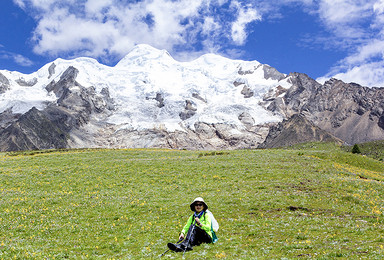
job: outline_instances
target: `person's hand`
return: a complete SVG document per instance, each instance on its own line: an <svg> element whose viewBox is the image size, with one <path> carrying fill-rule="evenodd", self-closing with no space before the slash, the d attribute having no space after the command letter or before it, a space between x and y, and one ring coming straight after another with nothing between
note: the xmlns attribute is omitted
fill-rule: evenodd
<svg viewBox="0 0 384 260"><path fill-rule="evenodd" d="M184 234L180 234L179 239L179 240L183 240L184 238Z"/></svg>
<svg viewBox="0 0 384 260"><path fill-rule="evenodd" d="M201 226L201 223L198 217L195 217L195 220L198 225Z"/></svg>

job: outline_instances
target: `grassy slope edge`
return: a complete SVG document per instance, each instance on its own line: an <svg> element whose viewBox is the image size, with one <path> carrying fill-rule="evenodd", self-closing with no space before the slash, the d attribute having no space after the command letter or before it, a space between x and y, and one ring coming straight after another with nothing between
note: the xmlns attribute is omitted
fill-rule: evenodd
<svg viewBox="0 0 384 260"><path fill-rule="evenodd" d="M0 258L36 258L63 259L67 258L122 259L156 258L167 249L165 243L177 240L178 233L191 213L188 206L195 197L202 196L207 202L221 226L218 232L219 241L213 245L203 245L185 254L186 259L209 259L216 258L239 259L291 259L299 257L322 259L333 259L337 257L348 259L380 259L384 253L383 185L384 177L384 164L376 160L342 151L339 147L331 144L307 144L288 149L248 150L208 153L193 151L155 150L81 150L40 153L30 155L0 154ZM171 252L165 255L164 259L182 256Z"/></svg>
<svg viewBox="0 0 384 260"><path fill-rule="evenodd" d="M379 140L381 141L377 141L362 143L358 144L359 147L362 154L363 155L374 158L381 161L384 161L384 140ZM345 146L344 149L346 151L351 152L353 146Z"/></svg>

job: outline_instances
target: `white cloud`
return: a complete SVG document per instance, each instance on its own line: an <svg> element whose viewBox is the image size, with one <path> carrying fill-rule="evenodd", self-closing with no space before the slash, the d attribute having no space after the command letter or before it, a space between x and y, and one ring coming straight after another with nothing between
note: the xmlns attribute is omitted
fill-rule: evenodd
<svg viewBox="0 0 384 260"><path fill-rule="evenodd" d="M347 0L323 0L319 1L318 12L320 17L329 30L332 31L338 35L338 37L349 38L357 38L364 37L366 33L364 29L366 20L371 18L373 14L373 5L376 0L353 0L355 1Z"/></svg>
<svg viewBox="0 0 384 260"><path fill-rule="evenodd" d="M23 0L13 0L13 2L21 8L24 9L25 8L25 4L24 4Z"/></svg>
<svg viewBox="0 0 384 260"><path fill-rule="evenodd" d="M337 76L347 80L369 85L379 85L382 73L381 63L384 59L384 0L248 0L136 0L124 1L118 0L12 0L20 7L36 19L37 25L34 32L34 51L39 54L64 57L84 55L103 59L108 62L116 61L126 54L135 44L146 43L158 48L168 49L176 58L188 59L207 52L213 52L235 56L242 52L233 47L245 45L249 36L252 23L270 19L279 19L284 16L286 6L301 8L323 24L324 31L312 42L321 43L324 48L342 49L350 53L333 66L325 77ZM359 77L358 73L366 73Z"/></svg>
<svg viewBox="0 0 384 260"><path fill-rule="evenodd" d="M89 14L92 14L98 16L98 14L102 14L102 10L111 6L112 4L113 6L113 0L89 0L84 4L85 8L85 12Z"/></svg>
<svg viewBox="0 0 384 260"><path fill-rule="evenodd" d="M29 58L25 57L24 56L19 54L15 54L14 56L13 54L13 59L15 62L16 63L20 65L25 67L29 67L33 65L34 63Z"/></svg>
<svg viewBox="0 0 384 260"><path fill-rule="evenodd" d="M349 22L354 22L358 19L360 19L368 15L372 6L372 1L366 0L356 0L352 1L348 0L321 0L319 6L319 11L320 15L325 21L331 25L338 24L345 24Z"/></svg>
<svg viewBox="0 0 384 260"><path fill-rule="evenodd" d="M34 51L41 55L61 56L72 55L85 55L105 59L112 57L122 58L135 44L146 43L158 48L163 48L171 51L181 45L193 53L210 50L218 50L223 41L230 41L234 44L243 45L246 41L248 33L247 26L260 18L255 8L250 4L245 4L241 1L235 0L145 0L135 1L101 0L13 0L16 4L32 15L36 20L37 26L34 32ZM238 16L229 15L231 11ZM195 47L195 43L199 43L199 48Z"/></svg>
<svg viewBox="0 0 384 260"><path fill-rule="evenodd" d="M384 0L323 0L319 2L318 10L319 16L329 32L333 33L332 37L335 42L335 46L342 48L340 42L344 44L349 53L346 57L341 60L324 76L317 80L324 81L331 77L335 77L347 82L355 82L367 86L384 86L384 26Z"/></svg>
<svg viewBox="0 0 384 260"><path fill-rule="evenodd" d="M251 7L249 8L243 9L245 8L239 8L239 3L235 3L239 12L237 16L237 20L232 24L231 32L232 30L232 40L238 45L243 45L248 35L247 36L246 26L250 23L257 20L261 20L261 17L256 10Z"/></svg>
<svg viewBox="0 0 384 260"><path fill-rule="evenodd" d="M206 35L209 35L211 33L219 30L221 26L220 25L217 21L215 21L213 17L206 17L205 16L204 21L202 24L202 33Z"/></svg>
<svg viewBox="0 0 384 260"><path fill-rule="evenodd" d="M352 67L348 69L343 72L338 72L335 70L323 77L318 78L317 81L323 83L331 77L336 78L348 83L352 82L357 83L364 86L374 87L384 87L384 61L377 62L372 62Z"/></svg>
<svg viewBox="0 0 384 260"><path fill-rule="evenodd" d="M3 59L11 60L18 64L19 65L25 67L29 67L33 65L35 63L28 58L20 54L17 54L15 53L2 50L0 50L0 57ZM0 45L1 48L3 46L1 45Z"/></svg>
<svg viewBox="0 0 384 260"><path fill-rule="evenodd" d="M370 60L374 58L378 58L382 59L384 56L384 41L382 40L376 39L372 39L372 40L363 45L359 47L355 53L345 58L343 61L346 65L363 64L370 61Z"/></svg>

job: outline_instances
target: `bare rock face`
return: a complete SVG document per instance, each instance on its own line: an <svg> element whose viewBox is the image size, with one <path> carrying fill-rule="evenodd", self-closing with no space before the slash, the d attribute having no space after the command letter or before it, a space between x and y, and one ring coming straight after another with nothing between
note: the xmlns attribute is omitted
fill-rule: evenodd
<svg viewBox="0 0 384 260"><path fill-rule="evenodd" d="M74 117L76 122L74 126L79 127L89 122L91 113L101 113L106 110L113 110L114 108L113 100L110 98L108 89L104 88L101 92L101 95L97 95L95 88L91 86L87 88L80 85L76 80L79 71L75 68L71 66L64 72L56 84L53 80L46 88L49 92L52 91L58 96L57 104L49 106L47 109L52 112L52 110L61 111L65 114L70 114L73 119Z"/></svg>
<svg viewBox="0 0 384 260"><path fill-rule="evenodd" d="M302 114L315 125L350 144L376 140L384 139L384 130L383 126L384 116L384 88L368 88L352 83L345 83L336 79L328 80L323 86L304 74L296 73L292 73L290 79L293 85L283 97L273 99L269 96L264 98L272 101L267 108L271 111L283 114L286 118L290 118L294 114Z"/></svg>
<svg viewBox="0 0 384 260"><path fill-rule="evenodd" d="M205 103L207 103L207 100L206 100L197 93L193 93L192 96L192 97Z"/></svg>
<svg viewBox="0 0 384 260"><path fill-rule="evenodd" d="M56 66L55 63L52 63L48 69L49 75L48 79L49 77L50 79L55 72L55 70Z"/></svg>
<svg viewBox="0 0 384 260"><path fill-rule="evenodd" d="M195 125L195 130L187 129L180 131L169 132L162 128L147 130L140 130L120 129L114 125L99 125L92 122L78 129L71 130L71 138L68 145L73 148L88 147L132 148L164 148L173 149L204 150L229 149L250 149L257 148L264 139L268 133L268 127L257 126L251 131L246 131L224 124L209 124L198 122Z"/></svg>
<svg viewBox="0 0 384 260"><path fill-rule="evenodd" d="M281 80L287 77L285 74L281 73L274 68L268 65L263 65L264 77L266 79Z"/></svg>
<svg viewBox="0 0 384 260"><path fill-rule="evenodd" d="M21 115L22 114L14 114L12 111L12 109L8 109L1 113L0 114L0 131L4 130L6 128L11 124L17 120Z"/></svg>
<svg viewBox="0 0 384 260"><path fill-rule="evenodd" d="M182 120L186 120L186 119L190 118L196 114L196 110L197 110L194 106L193 102L190 100L186 100L185 104L184 111L180 112L180 114L179 115Z"/></svg>
<svg viewBox="0 0 384 260"><path fill-rule="evenodd" d="M42 149L63 148L67 147L67 139L68 137L66 133L62 131L42 112L33 107L31 110L24 114L15 122L2 131L0 137L0 145L3 151L30 150Z"/></svg>
<svg viewBox="0 0 384 260"><path fill-rule="evenodd" d="M158 107L161 108L165 106L164 103L164 99L161 93L157 93L156 96L155 100L158 101Z"/></svg>
<svg viewBox="0 0 384 260"><path fill-rule="evenodd" d="M58 82L53 81L48 84L45 89L49 92L53 91L59 99L65 91L69 88L77 85L76 78L79 72L75 67L70 66L61 76Z"/></svg>
<svg viewBox="0 0 384 260"><path fill-rule="evenodd" d="M242 112L244 113L240 114L238 118L244 125L248 129L252 128L253 125L254 127L255 122L254 118L247 112Z"/></svg>
<svg viewBox="0 0 384 260"><path fill-rule="evenodd" d="M278 147L291 146L298 143L309 142L333 142L341 144L344 142L325 131L316 126L308 120L304 116L299 114L295 114L290 118L278 124L277 126L271 127L270 131L264 142L258 147L263 148L274 148Z"/></svg>
<svg viewBox="0 0 384 260"><path fill-rule="evenodd" d="M244 98L249 98L253 96L254 94L254 93L248 86L244 86L241 92L242 95L244 95Z"/></svg>
<svg viewBox="0 0 384 260"><path fill-rule="evenodd" d="M8 79L1 73L0 74L0 94L4 93L5 92L9 89L10 85L10 83Z"/></svg>
<svg viewBox="0 0 384 260"><path fill-rule="evenodd" d="M2 151L26 150L60 148L67 148L72 131L88 124L92 114L97 114L114 108L113 101L110 97L107 89L103 90L100 96L96 94L94 87L85 88L75 81L79 71L73 67L69 67L62 75L60 79L57 83L53 81L45 88L55 93L58 98L57 103L48 105L42 112L34 107L24 114L11 116L12 112L8 111L3 112L0 116L3 120L2 121L0 132L0 146Z"/></svg>
<svg viewBox="0 0 384 260"><path fill-rule="evenodd" d="M27 81L23 78L21 78L15 81L21 86L24 86L29 87L34 86L37 82L38 81L37 78L33 78L32 80Z"/></svg>

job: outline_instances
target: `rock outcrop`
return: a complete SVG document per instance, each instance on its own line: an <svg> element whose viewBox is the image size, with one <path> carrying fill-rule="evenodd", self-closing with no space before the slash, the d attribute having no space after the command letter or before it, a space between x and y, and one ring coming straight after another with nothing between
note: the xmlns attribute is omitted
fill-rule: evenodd
<svg viewBox="0 0 384 260"><path fill-rule="evenodd" d="M31 150L42 149L65 148L67 147L67 140L69 136L67 132L63 131L52 121L48 118L46 114L34 108L33 108L24 114L15 122L2 131L0 137L0 146L3 151Z"/></svg>
<svg viewBox="0 0 384 260"><path fill-rule="evenodd" d="M4 93L5 92L9 89L10 85L9 81L1 72L0 74L0 94Z"/></svg>
<svg viewBox="0 0 384 260"><path fill-rule="evenodd" d="M2 151L28 150L43 149L64 148L68 147L68 142L71 137L71 131L78 129L89 123L92 114L102 113L105 110L113 109L113 101L110 99L108 90L102 91L102 96L97 95L93 87L86 88L80 85L76 80L79 71L73 67L69 67L62 75L58 82L51 81L46 88L49 92L54 92L58 99L56 103L49 104L42 112L34 107L22 116L13 114L9 110L0 114L0 118L2 118L2 130L0 130L0 146Z"/></svg>
<svg viewBox="0 0 384 260"><path fill-rule="evenodd" d="M20 78L15 81L21 86L25 86L28 87L33 86L38 82L37 78L34 78L28 81L27 82L24 78Z"/></svg>
<svg viewBox="0 0 384 260"><path fill-rule="evenodd" d="M265 100L272 101L267 108L275 113L283 114L285 118L289 118L295 114L303 114L309 120L318 127L328 132L350 144L376 140L384 139L384 130L383 126L384 116L384 88L373 88L363 87L354 83L345 83L336 79L328 80L323 86L304 74L296 73L291 73L290 80L293 84L283 97L272 98L266 95Z"/></svg>
<svg viewBox="0 0 384 260"><path fill-rule="evenodd" d="M340 144L343 144L343 141L316 126L311 122L307 120L305 116L298 114L294 114L290 119L284 120L276 126L272 126L270 130L268 135L263 143L258 148L271 148L291 146L299 143L310 142L332 142Z"/></svg>

